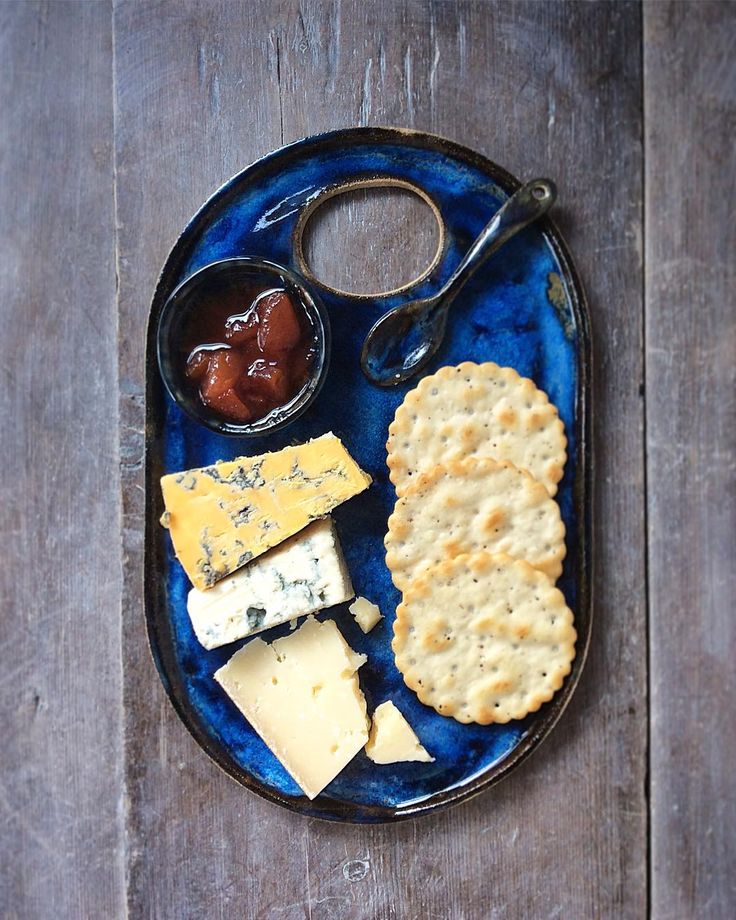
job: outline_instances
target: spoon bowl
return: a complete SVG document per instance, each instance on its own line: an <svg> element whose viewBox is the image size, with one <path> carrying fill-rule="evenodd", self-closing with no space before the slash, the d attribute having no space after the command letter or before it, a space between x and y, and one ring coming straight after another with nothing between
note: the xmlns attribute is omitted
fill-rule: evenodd
<svg viewBox="0 0 736 920"><path fill-rule="evenodd" d="M535 179L519 188L505 203L486 226L449 280L438 293L431 297L410 301L389 311L374 324L364 342L361 354L361 368L369 381L384 387L397 385L418 373L434 355L443 341L449 308L460 290L493 253L526 226L546 214L556 199L556 187L550 179Z"/></svg>
<svg viewBox="0 0 736 920"><path fill-rule="evenodd" d="M388 312L375 323L364 343L361 356L361 368L371 381L382 386L396 385L416 373L428 362L438 349L444 337L447 319L448 309L432 309L435 298L425 298L402 305Z"/></svg>

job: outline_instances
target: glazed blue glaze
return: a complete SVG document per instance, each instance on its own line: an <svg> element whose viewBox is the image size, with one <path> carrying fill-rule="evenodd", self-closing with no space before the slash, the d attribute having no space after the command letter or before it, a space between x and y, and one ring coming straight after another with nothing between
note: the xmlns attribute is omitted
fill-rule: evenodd
<svg viewBox="0 0 736 920"><path fill-rule="evenodd" d="M391 627L399 597L384 563L383 539L395 496L387 475L385 445L388 426L397 407L417 379L392 390L370 385L358 368L362 340L375 320L392 305L434 293L449 276L477 234L508 195L484 170L437 149L421 149L398 143L365 142L340 147L306 143L297 157L289 147L251 168L212 199L187 230L176 269L167 279L162 298L189 274L214 260L241 255L262 257L296 268L294 234L301 210L331 185L382 175L420 187L437 205L446 229L445 249L435 270L413 289L381 298L349 297L316 287L330 314L333 338L331 367L321 394L304 416L279 434L242 441L215 434L189 420L166 395L161 447L164 473L268 451L334 431L374 481L369 490L335 510L334 516L356 593L378 603L385 617L369 635L363 635L344 605L319 615L334 618L350 646L369 657L359 674L370 712L380 703L391 698L407 718L436 762L376 766L361 752L312 805L216 683L212 675L242 643L207 652L197 643L186 611L187 579L174 556L166 531L160 529L154 537L165 555L165 610L177 684L184 688L185 702L213 746L274 795L289 798L296 809L319 813L320 800L345 804L344 816L357 820L371 806L398 808L427 800L446 790L461 787L510 755L544 711L508 725L462 725L422 705L402 681L390 650ZM532 378L557 406L568 436L568 461L558 497L567 530L568 554L560 586L574 612L576 607L577 527L572 491L577 459L575 415L579 341L565 274L543 229L533 225L510 242L480 270L452 307L445 342L425 372L464 361L496 361ZM269 641L289 631L284 626L265 635Z"/></svg>

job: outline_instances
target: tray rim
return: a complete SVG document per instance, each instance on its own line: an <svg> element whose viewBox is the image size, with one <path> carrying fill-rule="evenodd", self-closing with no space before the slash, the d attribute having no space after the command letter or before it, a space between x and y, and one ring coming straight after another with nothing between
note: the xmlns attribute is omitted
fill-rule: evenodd
<svg viewBox="0 0 736 920"><path fill-rule="evenodd" d="M181 721L203 751L233 781L266 800L303 816L336 822L382 824L411 819L457 805L493 787L523 763L551 733L572 699L587 659L593 627L594 559L592 533L594 497L593 490L593 357L590 314L585 289L564 238L552 220L546 216L539 224L563 270L578 334L578 378L575 396L578 444L578 463L572 493L578 531L577 610L586 610L586 633L579 637L572 668L561 689L542 707L543 716L521 739L510 754L459 785L436 792L419 801L401 806L362 805L320 796L314 800L289 798L266 786L241 767L234 771L232 759L208 736L177 695L161 658L155 615L156 601L149 574L155 567L155 510L153 494L159 477L151 461L151 432L155 430L154 408L155 348L158 316L165 300L164 287L173 268L185 257L187 241L192 237L205 211L217 205L248 173L268 165L271 160L310 145L338 142L343 144L394 143L437 149L488 174L504 190L512 193L522 182L486 156L440 135L401 127L377 126L344 128L308 136L282 146L253 161L218 187L194 213L171 247L156 282L147 317L144 357L145 383L144 483L145 487L144 527L143 602L148 648L165 691Z"/></svg>

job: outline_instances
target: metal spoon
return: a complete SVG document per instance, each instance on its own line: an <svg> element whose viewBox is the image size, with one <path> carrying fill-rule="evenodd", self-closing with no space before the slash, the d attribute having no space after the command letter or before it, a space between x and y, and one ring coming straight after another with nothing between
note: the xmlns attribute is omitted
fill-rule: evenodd
<svg viewBox="0 0 736 920"><path fill-rule="evenodd" d="M511 196L487 224L451 277L439 292L433 296L408 302L389 311L374 324L364 342L361 354L361 368L369 380L376 384L386 387L399 384L415 374L428 362L438 349L444 337L448 310L460 290L488 258L515 234L547 212L557 198L556 186L550 179L538 178L526 183Z"/></svg>

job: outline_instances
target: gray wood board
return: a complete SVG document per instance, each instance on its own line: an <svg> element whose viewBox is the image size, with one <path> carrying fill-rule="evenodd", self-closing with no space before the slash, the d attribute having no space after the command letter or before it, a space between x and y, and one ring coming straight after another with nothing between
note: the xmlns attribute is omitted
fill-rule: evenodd
<svg viewBox="0 0 736 920"><path fill-rule="evenodd" d="M419 918L643 916L646 910L646 648L642 354L640 9L634 4L256 3L118 4L115 13L116 144L123 499L126 589L122 608L130 916ZM588 287L594 321L597 407L597 515L606 525L597 534L596 618L591 657L576 697L550 741L523 768L493 791L451 812L399 827L342 827L304 820L267 804L227 780L202 754L173 714L147 651L142 606L143 345L148 306L160 266L186 219L223 179L280 144L314 132L357 123L392 124L436 131L479 150L522 177L549 172L561 185L560 221ZM384 284L389 269L373 256L353 269L353 282ZM335 238L334 259L348 249Z"/></svg>
<svg viewBox="0 0 736 920"><path fill-rule="evenodd" d="M646 4L644 38L646 137L646 393L650 619L652 916L726 918L736 916L736 720L734 716L736 627L733 614L736 585L736 239L733 216L736 191L736 7L716 3Z"/></svg>
<svg viewBox="0 0 736 920"><path fill-rule="evenodd" d="M117 346L115 302L112 143L111 5L2 3L0 9L0 365L1 374L0 501L4 539L0 579L2 627L2 749L0 753L0 914L3 918L118 917L124 908L120 628L118 612L121 586L116 376Z"/></svg>

